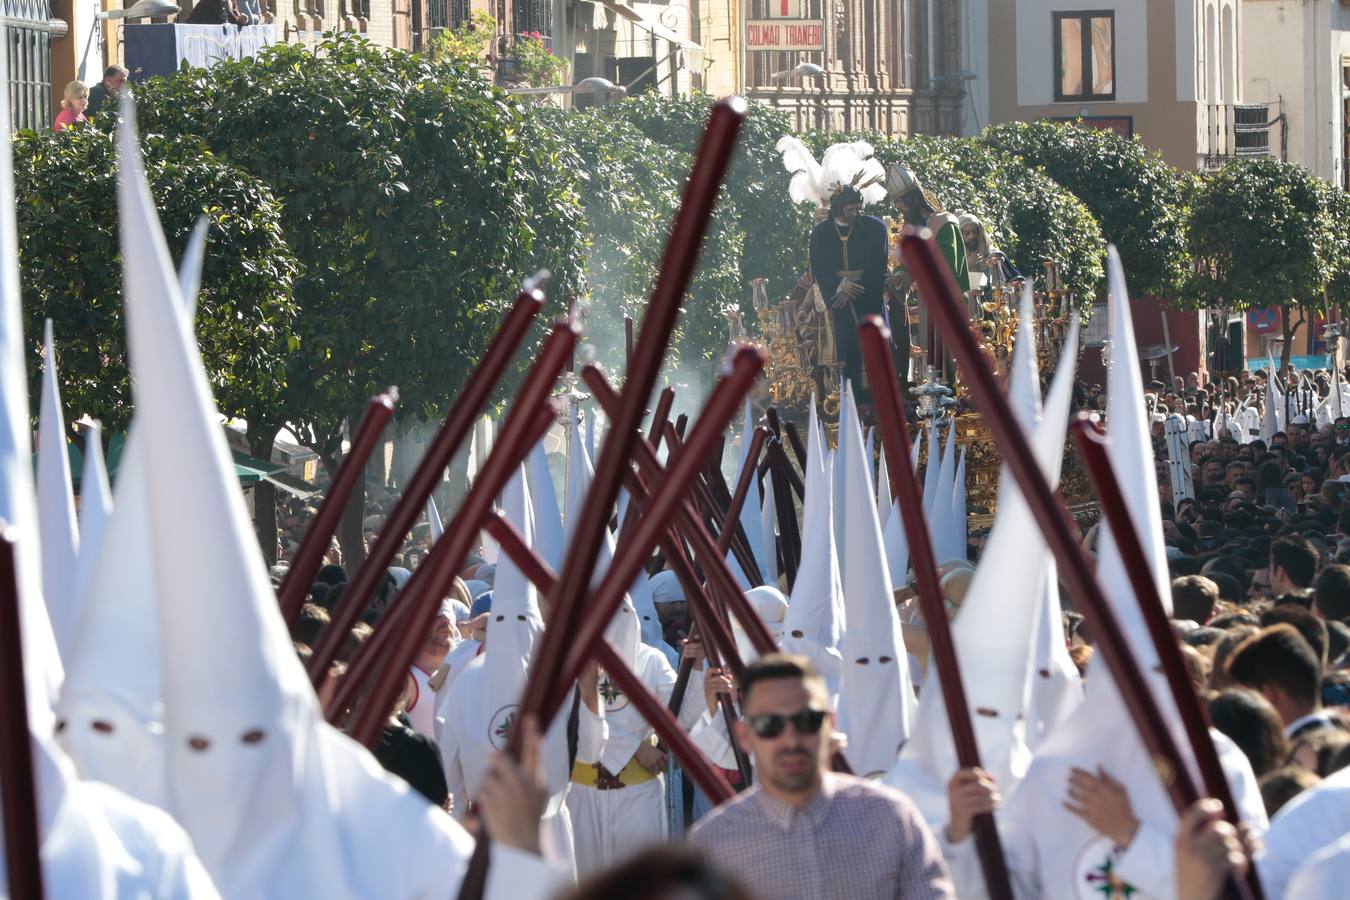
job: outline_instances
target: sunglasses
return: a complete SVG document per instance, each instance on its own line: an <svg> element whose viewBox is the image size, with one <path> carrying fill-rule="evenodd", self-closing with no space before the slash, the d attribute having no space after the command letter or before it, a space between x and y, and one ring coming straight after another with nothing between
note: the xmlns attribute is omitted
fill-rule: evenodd
<svg viewBox="0 0 1350 900"><path fill-rule="evenodd" d="M772 714L764 714L746 717L747 724L758 737L765 739L776 738L783 733L789 722L800 735L811 735L819 733L826 716L826 711L807 708L790 715Z"/></svg>

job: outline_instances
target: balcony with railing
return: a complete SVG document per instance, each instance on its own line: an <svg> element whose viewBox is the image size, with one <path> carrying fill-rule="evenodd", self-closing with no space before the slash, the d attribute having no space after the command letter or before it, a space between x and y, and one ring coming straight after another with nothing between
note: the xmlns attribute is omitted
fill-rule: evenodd
<svg viewBox="0 0 1350 900"><path fill-rule="evenodd" d="M1205 169L1214 169L1233 159L1269 157L1273 155L1272 133L1278 129L1279 155L1285 159L1287 150L1281 100L1276 104L1211 104L1204 106L1200 131L1201 143L1198 154L1203 157Z"/></svg>

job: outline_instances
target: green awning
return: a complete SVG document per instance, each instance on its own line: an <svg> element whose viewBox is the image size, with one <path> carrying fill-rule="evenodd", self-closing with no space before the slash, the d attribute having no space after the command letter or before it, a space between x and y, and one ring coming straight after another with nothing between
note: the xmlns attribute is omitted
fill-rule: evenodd
<svg viewBox="0 0 1350 900"><path fill-rule="evenodd" d="M278 488L302 498L307 498L317 492L317 487L288 473L285 467L250 455L241 451L231 449L236 475L241 485L252 486L264 481L275 484ZM74 489L78 495L84 465L83 454L79 445L72 441L67 441L67 450ZM109 442L106 464L110 481L115 479L126 440L125 435L114 435ZM33 454L33 465L36 472L37 454Z"/></svg>

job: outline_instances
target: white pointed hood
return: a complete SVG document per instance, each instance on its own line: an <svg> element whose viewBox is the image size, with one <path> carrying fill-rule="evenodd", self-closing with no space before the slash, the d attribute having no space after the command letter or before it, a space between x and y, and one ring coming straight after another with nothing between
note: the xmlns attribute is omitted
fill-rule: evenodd
<svg viewBox="0 0 1350 900"><path fill-rule="evenodd" d="M562 516L558 503L558 496L542 439L532 450L527 460L529 494L531 499L535 546L542 559L556 572L561 570L565 543Z"/></svg>
<svg viewBox="0 0 1350 900"><path fill-rule="evenodd" d="M761 520L761 498L757 475L750 478L747 494L739 513L739 521L744 531L752 554L761 573L766 574L770 569L767 552L762 539ZM754 417L750 400L747 396L744 406L744 417L739 461L735 480L731 484L733 491L747 463L747 458L755 429ZM748 462L752 465L757 465L758 460Z"/></svg>
<svg viewBox="0 0 1350 900"><path fill-rule="evenodd" d="M433 543L440 540L444 533L444 526L433 496L428 495L425 511L428 520L429 534Z"/></svg>
<svg viewBox="0 0 1350 900"><path fill-rule="evenodd" d="M37 475L38 519L40 534L43 592L58 648L63 657L68 653L76 616L75 579L78 550L78 536L64 415L59 394L59 379L50 318L44 326L45 355L40 417Z"/></svg>
<svg viewBox="0 0 1350 900"><path fill-rule="evenodd" d="M101 440L101 426L95 421L88 428L84 445L84 465L81 480L78 528L81 537L77 556L73 598L74 602L72 638L81 617L95 559L101 547L112 510L111 491L105 465Z"/></svg>
<svg viewBox="0 0 1350 900"><path fill-rule="evenodd" d="M766 583L775 586L779 583L778 558L778 541L776 507L776 496L771 479L765 479L763 499L759 514L759 522L762 544L765 550L765 567L761 570Z"/></svg>
<svg viewBox="0 0 1350 900"><path fill-rule="evenodd" d="M1001 819L1029 829L1040 861L1040 882L1046 896L1071 896L1088 869L1112 864L1112 846L1086 823L1044 799L1049 793L1059 796L1073 766L1093 771L1100 766L1129 788L1131 808L1142 825L1169 847L1178 819L1104 664L1092 664L1087 683L1088 699L1038 745L1037 755L1024 780L1005 805ZM1108 250L1108 298L1111 362L1107 375L1108 455L1125 491L1127 505L1164 603L1170 605L1157 492L1129 487L1154 484L1156 474L1124 276L1114 247ZM1096 576L1166 720L1176 723L1175 708L1158 668L1158 661L1114 541L1104 526L1099 541ZM1171 865L1156 872L1153 883L1132 886L1152 896L1169 896L1176 893ZM1183 734L1178 745L1187 747Z"/></svg>
<svg viewBox="0 0 1350 900"><path fill-rule="evenodd" d="M153 564L156 549L148 503L147 469L138 428L133 423L120 460L112 519L92 566L91 576L57 708L64 726L59 737L83 778L108 783L136 798L160 807L167 804L166 790L162 667L160 658L159 599Z"/></svg>
<svg viewBox="0 0 1350 900"><path fill-rule="evenodd" d="M485 646L484 679L483 728L491 745L500 750L505 749L536 644L543 634L544 626L536 589L507 555L503 554L497 566ZM518 529L527 547L533 547L532 516L524 466L521 466L503 490L501 505L506 518Z"/></svg>
<svg viewBox="0 0 1350 900"><path fill-rule="evenodd" d="M929 509L928 526L933 539L935 563L940 566L955 558L956 554L952 544L952 496L957 458L955 439L956 426L954 418L949 424L934 494Z"/></svg>
<svg viewBox="0 0 1350 900"><path fill-rule="evenodd" d="M1026 772L1031 760L1027 739L1027 710L1036 675L1037 625L1048 582L1054 591L1051 554L1008 467L1000 472L1000 501L995 523L959 614L953 619L951 630L982 763L1006 794ZM913 797L932 826L940 829L948 820L946 785L958 765L939 678L925 680L913 736L885 781ZM1033 437L1032 444L1039 463L1054 485L1065 440L1075 371L1076 321L1053 383L1045 417L1038 423L1020 418L1041 403L1013 403L1014 414ZM1022 337L1014 352L1035 358L1034 337ZM1053 627L1060 628L1057 607ZM1074 669L1074 687L1082 694ZM1026 384L1015 381L1015 388L1023 391Z"/></svg>
<svg viewBox="0 0 1350 900"><path fill-rule="evenodd" d="M963 561L968 560L968 534L966 472L967 447L962 445L954 474L950 526L952 559Z"/></svg>
<svg viewBox="0 0 1350 900"><path fill-rule="evenodd" d="M814 401L811 406L807 457L805 469L805 495L802 535L803 555L782 627L783 631L781 646L785 651L809 656L828 681L832 696L838 693L843 661L839 648L844 626L839 613L844 600L840 591L839 558L834 538L833 480L817 421Z"/></svg>
<svg viewBox="0 0 1350 900"><path fill-rule="evenodd" d="M84 779L110 784L137 799L161 807L167 803L163 730L163 700L157 589L151 564L155 548L147 503L147 471L134 420L123 448L118 473L115 508L110 500L106 530L85 522L82 505L80 566L90 566L80 595L82 611L73 640L73 653L61 691L58 713L64 725L58 738ZM181 263L178 278L187 319L193 320L203 258L207 219L198 222ZM92 430L86 445L86 474L82 482L82 495L89 490L91 457L101 466L101 444Z"/></svg>
<svg viewBox="0 0 1350 900"><path fill-rule="evenodd" d="M566 514L564 525L566 540L570 542L578 522L593 475L592 463L577 428L573 428L569 448ZM641 635L640 621L631 597L627 593L606 630L605 635L631 669L636 671ZM612 534L605 528L596 566L592 574L590 587L593 591L600 583L612 560L614 549Z"/></svg>
<svg viewBox="0 0 1350 900"><path fill-rule="evenodd" d="M846 389L844 401L848 414L841 417L839 453L845 474L841 515L848 520L848 541L839 548L847 623L842 649L844 659L840 701L841 716L848 735L846 755L854 771L864 776L889 770L910 733L915 702L878 521L852 391Z"/></svg>
<svg viewBox="0 0 1350 900"><path fill-rule="evenodd" d="M458 880L469 844L449 819L387 777L370 755L321 721L312 689L290 644L242 498L196 343L192 337L142 166L134 128L135 106L125 97L119 129L119 197L127 331L139 430L147 469L159 477L147 480L147 509L155 540L151 568L159 596L160 651L163 661L169 810L188 832L205 866L225 896L413 897ZM401 864L389 866L389 854L397 852Z"/></svg>
<svg viewBox="0 0 1350 900"><path fill-rule="evenodd" d="M883 538L888 566L893 586L902 586L908 581L909 561L908 538L899 513L898 502L893 500L884 519ZM910 465L917 479L920 442L922 435L921 428L911 444Z"/></svg>

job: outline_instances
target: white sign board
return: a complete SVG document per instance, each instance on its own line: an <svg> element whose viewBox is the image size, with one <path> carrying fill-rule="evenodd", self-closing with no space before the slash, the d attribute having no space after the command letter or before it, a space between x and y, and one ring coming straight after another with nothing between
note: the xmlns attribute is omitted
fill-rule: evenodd
<svg viewBox="0 0 1350 900"><path fill-rule="evenodd" d="M746 48L751 51L819 51L824 49L824 33L823 20L789 19L766 19L747 21Z"/></svg>
<svg viewBox="0 0 1350 900"><path fill-rule="evenodd" d="M802 0L769 0L767 14L770 19L802 19L804 16Z"/></svg>

